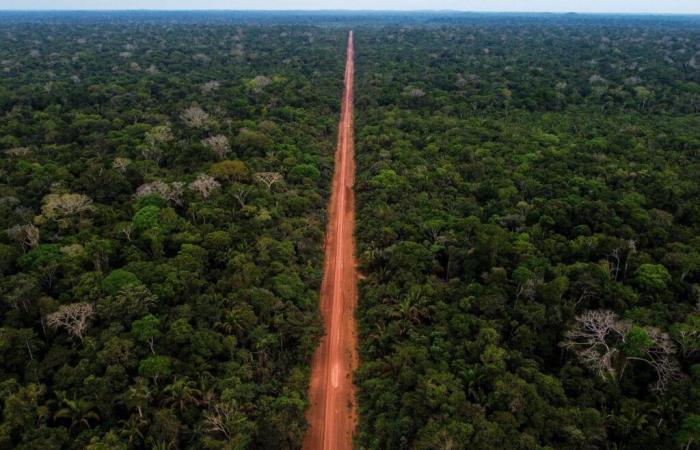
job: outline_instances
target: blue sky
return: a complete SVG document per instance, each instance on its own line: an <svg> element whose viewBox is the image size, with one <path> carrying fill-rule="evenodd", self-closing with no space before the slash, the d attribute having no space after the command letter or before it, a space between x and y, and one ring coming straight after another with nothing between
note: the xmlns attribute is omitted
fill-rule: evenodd
<svg viewBox="0 0 700 450"><path fill-rule="evenodd" d="M700 0L516 0L324 0L116 0L0 0L0 9L174 9L230 9L234 10L249 9L266 9L277 10L300 9L362 9L404 10L427 9L447 9L471 11L594 12L659 13L691 13L700 14Z"/></svg>

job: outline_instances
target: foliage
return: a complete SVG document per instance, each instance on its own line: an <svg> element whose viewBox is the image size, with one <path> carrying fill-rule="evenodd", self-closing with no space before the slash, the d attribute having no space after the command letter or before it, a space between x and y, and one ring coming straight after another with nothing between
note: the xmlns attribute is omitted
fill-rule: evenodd
<svg viewBox="0 0 700 450"><path fill-rule="evenodd" d="M361 273L358 312L361 366L357 374L359 416L357 447L366 449L501 448L697 448L700 395L700 239L700 186L700 87L698 18L559 15L265 13L217 12L39 13L1 12L3 43L0 47L0 301L0 399L0 449L300 448L303 437L309 362L321 332L317 298L322 272L323 234L336 137L347 28L355 29L356 63L357 245ZM606 335L584 348L586 317L603 317Z"/></svg>
<svg viewBox="0 0 700 450"><path fill-rule="evenodd" d="M359 414L358 449L473 448L678 448L698 446L691 418L700 413L700 383L688 375L700 356L697 328L700 273L694 259L698 251L700 138L698 83L700 72L688 69L700 32L696 18L653 19L604 16L474 15L464 14L436 17L428 14L396 18L401 24L354 27L356 63L357 240L361 279L358 308L360 365L357 375Z"/></svg>
<svg viewBox="0 0 700 450"><path fill-rule="evenodd" d="M0 13L3 42L0 49L0 348L4 356L0 369L0 449L300 448L303 435L309 361L321 332L316 298L321 280L324 213L331 180L312 171L296 186L267 188L253 178L253 173L272 172L286 177L295 167L310 163L322 174L331 174L343 67L346 32L295 21L280 23L216 13L199 14L137 13Z"/></svg>

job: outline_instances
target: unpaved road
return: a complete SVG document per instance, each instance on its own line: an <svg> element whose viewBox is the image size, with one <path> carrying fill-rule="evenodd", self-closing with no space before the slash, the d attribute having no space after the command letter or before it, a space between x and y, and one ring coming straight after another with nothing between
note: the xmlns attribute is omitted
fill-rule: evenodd
<svg viewBox="0 0 700 450"><path fill-rule="evenodd" d="M353 187L355 167L353 137L353 79L354 75L353 48L353 35L351 30L348 39L344 96L342 102L332 192L328 208L329 218L325 246L325 266L320 298L321 308L325 324L326 333L313 359L309 396L311 403L306 415L310 426L302 448L308 450L351 450L353 433L356 421L355 392L352 380L352 374L358 363L356 329L354 315L357 298L357 277L355 257L354 234L355 209Z"/></svg>

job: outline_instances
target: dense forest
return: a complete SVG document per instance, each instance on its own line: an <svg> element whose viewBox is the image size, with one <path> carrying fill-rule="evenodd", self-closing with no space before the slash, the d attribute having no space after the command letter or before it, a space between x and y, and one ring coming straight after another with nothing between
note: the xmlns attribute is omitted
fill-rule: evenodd
<svg viewBox="0 0 700 450"><path fill-rule="evenodd" d="M359 308L361 363L357 376L360 416L358 447L375 449L469 449L696 448L700 443L700 113L700 23L667 22L652 24L632 18L601 18L598 22L565 17L515 22L356 29L357 74L356 97L357 142L358 250L362 274Z"/></svg>
<svg viewBox="0 0 700 450"><path fill-rule="evenodd" d="M323 264L323 242L341 95L347 30L355 29L356 176L360 367L355 376L359 407L356 446L362 449L700 449L700 19L693 17L364 13L2 13L0 20L0 449L48 450L299 449L304 435L310 360L323 331L317 304Z"/></svg>
<svg viewBox="0 0 700 450"><path fill-rule="evenodd" d="M322 267L322 241L342 82L345 33L288 25L251 25L161 20L110 21L104 18L3 15L0 51L0 278L0 316L0 393L3 422L0 426L0 449L58 449L297 448L303 436L309 360L322 331L317 303Z"/></svg>

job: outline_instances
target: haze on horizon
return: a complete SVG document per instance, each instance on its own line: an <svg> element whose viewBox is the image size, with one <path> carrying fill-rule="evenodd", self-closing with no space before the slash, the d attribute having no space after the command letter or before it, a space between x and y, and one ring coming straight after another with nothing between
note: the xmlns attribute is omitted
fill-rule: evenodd
<svg viewBox="0 0 700 450"><path fill-rule="evenodd" d="M700 14L700 2L696 0L670 0L662 3L657 0L534 0L526 2L519 0L357 0L350 2L339 0L202 0L195 2L188 0L122 0L117 4L112 0L35 0L25 3L14 0L0 0L0 10L169 10L399 10L403 11L418 10L447 10L485 12L570 12L593 13L649 13L672 14Z"/></svg>

